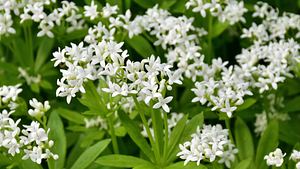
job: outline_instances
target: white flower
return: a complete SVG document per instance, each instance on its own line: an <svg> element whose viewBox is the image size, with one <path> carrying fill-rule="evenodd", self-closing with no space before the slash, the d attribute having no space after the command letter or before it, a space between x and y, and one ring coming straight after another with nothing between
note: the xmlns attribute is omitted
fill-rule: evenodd
<svg viewBox="0 0 300 169"><path fill-rule="evenodd" d="M169 106L166 104L172 101L173 97L171 96L164 98L162 97L158 97L158 102L155 104L153 106L154 109L158 109L158 108L162 107L165 112L169 112L170 110Z"/></svg>
<svg viewBox="0 0 300 169"><path fill-rule="evenodd" d="M45 155L42 151L42 148L38 146L35 146L35 148L34 146L32 150L25 149L25 151L24 149L25 155L21 158L25 160L26 159L30 158L32 161L38 163L36 164L41 164L42 159L46 158L46 153Z"/></svg>
<svg viewBox="0 0 300 169"><path fill-rule="evenodd" d="M266 128L268 123L267 118L266 112L264 111L260 114L256 114L255 117L256 115L256 120L254 124L255 128L255 130L254 130L256 134L261 134Z"/></svg>
<svg viewBox="0 0 300 169"><path fill-rule="evenodd" d="M98 117L88 119L86 118L84 119L85 125L86 128L97 127L99 127L101 129L107 129L108 127L107 128L107 123L105 119L104 119L99 116L96 116Z"/></svg>
<svg viewBox="0 0 300 169"><path fill-rule="evenodd" d="M16 32L14 28L12 27L13 23L13 21L11 15L8 13L6 13L2 14L1 12L0 17L0 36L3 35L15 34Z"/></svg>
<svg viewBox="0 0 300 169"><path fill-rule="evenodd" d="M60 63L64 63L66 62L65 53L66 52L64 48L62 51L59 47L57 52L56 50L53 54L54 58L52 59L51 60L51 61L55 61L54 65L55 67L59 65Z"/></svg>
<svg viewBox="0 0 300 169"><path fill-rule="evenodd" d="M99 12L97 12L97 5L94 4L94 0L92 0L90 6L84 6L84 13L85 17L90 17L91 20L93 20L98 16Z"/></svg>
<svg viewBox="0 0 300 169"><path fill-rule="evenodd" d="M240 21L243 22L245 22L246 21L244 17L243 16L244 13L248 11L246 10L248 9L244 8L244 4L243 1L239 2L234 0L230 0L225 8L222 12L219 18L219 20L224 21L222 22L227 21L232 25Z"/></svg>
<svg viewBox="0 0 300 169"><path fill-rule="evenodd" d="M231 117L232 116L232 112L236 110L238 108L234 106L231 106L228 99L226 99L225 103L225 107L220 109L220 111L226 113L228 117Z"/></svg>
<svg viewBox="0 0 300 169"><path fill-rule="evenodd" d="M19 83L18 85L12 86L4 86L0 87L0 104L1 102L5 103L14 102L17 100L19 93L23 92L22 91L22 89L18 87L22 86Z"/></svg>
<svg viewBox="0 0 300 169"><path fill-rule="evenodd" d="M34 98L30 100L29 103L34 109L29 109L28 112L30 116L37 118L41 118L44 114L46 112L50 109L50 106L48 101L45 101L44 104L40 102L38 102L38 100Z"/></svg>
<svg viewBox="0 0 300 169"><path fill-rule="evenodd" d="M300 151L294 150L293 151L291 155L290 158L291 159L294 161L300 161Z"/></svg>
<svg viewBox="0 0 300 169"><path fill-rule="evenodd" d="M30 125L23 125L25 129L22 130L22 132L28 139L28 143L34 142L38 145L40 145L44 142L48 141L48 134L49 130L46 132L43 128L39 128L40 123L34 121L30 123L32 124Z"/></svg>
<svg viewBox="0 0 300 169"><path fill-rule="evenodd" d="M300 169L300 162L299 162L297 163L296 164L296 169Z"/></svg>
<svg viewBox="0 0 300 169"><path fill-rule="evenodd" d="M276 150L275 151L270 153L270 154L265 156L264 159L265 159L268 166L273 166L280 167L283 163L284 159L283 159L286 154L285 153L283 154L281 150L282 149L276 148Z"/></svg>
<svg viewBox="0 0 300 169"><path fill-rule="evenodd" d="M108 4L107 2L105 7L103 7L102 11L103 9L102 14L104 18L106 18L110 17L112 15L117 13L118 7L117 5L111 6L110 7L109 2Z"/></svg>
<svg viewBox="0 0 300 169"><path fill-rule="evenodd" d="M198 128L196 133L192 134L192 140L179 145L181 151L176 155L185 160L184 164L186 165L190 161L198 162L197 163L198 166L202 160L207 160L211 162L218 160L219 163L224 163L229 169L231 163L235 158L235 154L239 151L235 147L230 141L228 137L228 129L222 129L221 125L217 124L216 126L204 125L201 130Z"/></svg>

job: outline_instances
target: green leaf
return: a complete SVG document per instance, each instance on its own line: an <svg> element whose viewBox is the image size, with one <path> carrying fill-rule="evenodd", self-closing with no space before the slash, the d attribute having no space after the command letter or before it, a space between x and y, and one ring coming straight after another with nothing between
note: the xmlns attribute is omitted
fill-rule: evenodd
<svg viewBox="0 0 300 169"><path fill-rule="evenodd" d="M298 114L299 113L295 113L290 115L291 119L289 120L280 122L279 127L279 140L283 141L291 145L292 146L296 144L298 142L300 142L300 127L299 122L300 118Z"/></svg>
<svg viewBox="0 0 300 169"><path fill-rule="evenodd" d="M25 160L20 160L20 162L18 164L19 168L22 169L42 169L42 166L36 163L35 163L29 159Z"/></svg>
<svg viewBox="0 0 300 169"><path fill-rule="evenodd" d="M84 87L86 91L82 96L80 99L77 99L81 102L80 103L88 107L91 111L96 112L104 117L105 116L107 112L106 105L98 93L98 92L93 82L89 81L84 84Z"/></svg>
<svg viewBox="0 0 300 169"><path fill-rule="evenodd" d="M131 0L124 0L124 5L126 10L129 9L130 9L131 5Z"/></svg>
<svg viewBox="0 0 300 169"><path fill-rule="evenodd" d="M128 133L131 138L144 153L151 161L154 159L153 152L150 147L148 143L144 137L142 135L139 129L141 128L135 122L128 118L126 114L124 112L120 111L119 112L119 116L121 121L123 125L126 129Z"/></svg>
<svg viewBox="0 0 300 169"><path fill-rule="evenodd" d="M250 107L254 104L255 104L257 100L253 98L250 98L246 99L244 103L238 107L236 111L239 111L244 110Z"/></svg>
<svg viewBox="0 0 300 169"><path fill-rule="evenodd" d="M163 154L164 141L163 137L164 139L164 132L163 123L161 111L157 110L152 110L151 114L152 120L152 125L154 132L154 137L156 141L155 143L158 147L160 154Z"/></svg>
<svg viewBox="0 0 300 169"><path fill-rule="evenodd" d="M170 153L173 152L173 151L176 147L177 146L179 145L179 142L181 138L183 132L185 128L186 123L188 119L188 117L186 114L184 117L180 119L172 131L170 137L168 147L168 152L167 156L170 156Z"/></svg>
<svg viewBox="0 0 300 169"><path fill-rule="evenodd" d="M289 112L295 112L300 110L300 106L298 105L300 101L300 96L298 96L290 100L286 103L285 104L284 110L282 111Z"/></svg>
<svg viewBox="0 0 300 169"><path fill-rule="evenodd" d="M166 9L168 9L178 1L176 0L162 0L162 2L160 6L160 8L168 10Z"/></svg>
<svg viewBox="0 0 300 169"><path fill-rule="evenodd" d="M77 124L85 124L84 119L85 117L78 112L74 112L74 111L62 108L58 108L57 111L61 117L68 120L69 121L73 122Z"/></svg>
<svg viewBox="0 0 300 169"><path fill-rule="evenodd" d="M100 130L92 131L88 130L85 134L81 142L80 146L83 147L87 147L93 144L95 140L96 141L102 140L105 134L105 132Z"/></svg>
<svg viewBox="0 0 300 169"><path fill-rule="evenodd" d="M235 139L238 151L238 155L241 161L242 160L252 158L254 154L254 147L252 138L251 133L248 127L244 121L240 118L237 118L236 122L235 120L235 125L234 129Z"/></svg>
<svg viewBox="0 0 300 169"><path fill-rule="evenodd" d="M186 10L185 5L187 1L188 0L181 0L177 1L171 8L171 11L177 13L184 13Z"/></svg>
<svg viewBox="0 0 300 169"><path fill-rule="evenodd" d="M52 84L48 81L47 80L43 80L40 82L40 86L44 89L49 90L53 89L53 88Z"/></svg>
<svg viewBox="0 0 300 169"><path fill-rule="evenodd" d="M30 85L31 90L36 93L39 94L40 90L39 85L36 83L34 83Z"/></svg>
<svg viewBox="0 0 300 169"><path fill-rule="evenodd" d="M221 34L228 28L229 24L228 22L222 22L218 21L213 24L212 38L214 38L220 35Z"/></svg>
<svg viewBox="0 0 300 169"><path fill-rule="evenodd" d="M140 36L135 36L130 39L131 38L127 38L126 41L134 50L144 58L146 58L152 55L153 54L155 54L155 52L151 45L144 37ZM146 2L149 0L145 1L144 0L142 1Z"/></svg>
<svg viewBox="0 0 300 169"><path fill-rule="evenodd" d="M249 158L245 159L241 161L236 165L234 169L248 169L252 161L252 158Z"/></svg>
<svg viewBox="0 0 300 169"><path fill-rule="evenodd" d="M201 127L203 125L204 119L203 113L199 113L199 114L195 116L187 123L180 140L179 143L183 143L190 139L191 139L191 134L195 133L197 128L197 127ZM173 161L178 157L176 155L179 151L179 146L175 146L175 150L174 148L172 152L171 151L169 158L168 156L167 162L169 163Z"/></svg>
<svg viewBox="0 0 300 169"><path fill-rule="evenodd" d="M111 155L103 156L99 158L94 162L104 166L116 167L127 168L131 168L136 167L142 165L151 165L151 163L147 161L140 158L138 158L133 156L123 155L113 154L115 155Z"/></svg>
<svg viewBox="0 0 300 169"><path fill-rule="evenodd" d="M58 36L60 40L67 42L76 40L77 39L82 39L87 34L88 30L86 27L85 29L75 30L71 32L66 34L67 33L61 34L63 35Z"/></svg>
<svg viewBox="0 0 300 169"><path fill-rule="evenodd" d="M72 169L84 169L88 167L101 153L109 144L111 140L110 139L106 139L104 140L103 140L90 147L82 153L76 161L71 168Z"/></svg>
<svg viewBox="0 0 300 169"><path fill-rule="evenodd" d="M278 144L278 136L279 134L278 129L279 131L278 122L276 121L271 121L265 131L263 133L259 141L257 150L256 157L255 161L258 167L258 169L266 169L268 168L264 159L264 156L275 150Z"/></svg>
<svg viewBox="0 0 300 169"><path fill-rule="evenodd" d="M54 40L53 38L43 37L41 41L39 42L39 46L36 57L34 67L34 71L37 73L43 65L51 53L52 48L54 44Z"/></svg>
<svg viewBox="0 0 300 169"><path fill-rule="evenodd" d="M133 168L134 169L161 169L156 166L152 164L143 164L145 165L140 165Z"/></svg>
<svg viewBox="0 0 300 169"><path fill-rule="evenodd" d="M164 169L206 169L208 168L203 165L202 164L198 165L195 163L191 162L186 165L184 165L184 162L178 162L174 164L172 164Z"/></svg>
<svg viewBox="0 0 300 169"><path fill-rule="evenodd" d="M155 0L134 0L134 2L138 4L140 6L146 9L149 8L153 7L156 3Z"/></svg>
<svg viewBox="0 0 300 169"><path fill-rule="evenodd" d="M64 131L64 127L62 121L59 116L57 112L57 110L55 110L51 112L48 123L48 128L50 128L49 137L49 139L54 140L54 145L51 149L51 151L59 156L59 159L55 160L53 159L49 159L48 161L48 165L49 169L62 169L64 166L65 159L66 153L66 137Z"/></svg>

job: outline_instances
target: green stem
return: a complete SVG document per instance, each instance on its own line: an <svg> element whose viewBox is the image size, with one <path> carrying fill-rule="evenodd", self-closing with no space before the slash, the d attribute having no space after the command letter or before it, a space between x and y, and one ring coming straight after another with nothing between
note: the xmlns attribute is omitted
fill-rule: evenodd
<svg viewBox="0 0 300 169"><path fill-rule="evenodd" d="M212 42L213 26L213 18L209 13L208 18L208 50L206 58L206 61L209 63L211 63L211 61L213 57L214 53L213 52Z"/></svg>
<svg viewBox="0 0 300 169"><path fill-rule="evenodd" d="M147 121L144 113L140 108L140 106L136 98L137 97L133 97L135 104L137 108L143 124L146 130L148 137L150 141L150 143L154 152L155 158L157 162L158 158L158 151L157 153L156 149L153 149L156 147L155 144L153 137L151 133L150 128Z"/></svg>
<svg viewBox="0 0 300 169"><path fill-rule="evenodd" d="M30 56L33 57L33 47L32 38L32 34L30 26L31 25L27 26L28 37L29 39L28 38L29 42L28 41L29 44L29 48Z"/></svg>
<svg viewBox="0 0 300 169"><path fill-rule="evenodd" d="M228 129L229 138L230 138L232 144L234 144L234 140L232 134L230 126L230 118L226 118L225 121L226 128Z"/></svg>
<svg viewBox="0 0 300 169"><path fill-rule="evenodd" d="M115 134L115 130L112 117L114 116L112 116L113 114L112 112L112 115L108 116L107 121L108 119L108 123L110 130L111 138L112 140L113 150L115 154L119 154L119 150L118 145L117 138Z"/></svg>
<svg viewBox="0 0 300 169"><path fill-rule="evenodd" d="M154 132L154 136L155 140L154 139L155 143L155 147L157 154L157 162L162 160L161 157L160 150L161 150L159 146L159 139L158 132L162 132L161 131L157 131L157 122L156 124L157 120L156 117L154 113L155 113L152 108L151 110L152 124Z"/></svg>
<svg viewBox="0 0 300 169"><path fill-rule="evenodd" d="M164 141L165 139L164 146L163 154L164 160L162 161L166 161L167 155L168 151L167 153L168 147L169 132L168 127L168 120L167 113L164 112L163 114L164 120L165 133L164 137L165 135Z"/></svg>

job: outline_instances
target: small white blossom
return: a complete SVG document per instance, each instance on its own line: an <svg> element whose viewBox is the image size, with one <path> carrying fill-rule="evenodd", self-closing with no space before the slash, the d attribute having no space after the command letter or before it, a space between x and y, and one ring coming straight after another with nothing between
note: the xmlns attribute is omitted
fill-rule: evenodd
<svg viewBox="0 0 300 169"><path fill-rule="evenodd" d="M218 163L224 163L230 169L231 164L235 159L235 155L238 151L232 143L230 142L227 129L222 129L221 125L218 124L214 126L208 125L204 125L202 129L198 128L196 133L192 134L192 140L179 145L181 151L176 155L185 160L184 164L186 165L189 161L197 162L197 165L199 165L203 159L212 162L218 159Z"/></svg>
<svg viewBox="0 0 300 169"><path fill-rule="evenodd" d="M300 151L294 150L293 151L291 155L290 158L291 159L294 161L300 161Z"/></svg>
<svg viewBox="0 0 300 169"><path fill-rule="evenodd" d="M283 154L281 150L282 149L276 148L276 150L275 151L270 153L270 154L265 156L264 159L264 161L265 159L268 166L273 166L280 167L283 163L284 159L283 159L286 154L285 153Z"/></svg>
<svg viewBox="0 0 300 169"><path fill-rule="evenodd" d="M108 4L107 2L105 7L103 7L102 11L103 9L102 14L104 18L107 18L111 16L111 15L116 14L118 10L118 6L117 5L111 6L110 7L109 2Z"/></svg>
<svg viewBox="0 0 300 169"><path fill-rule="evenodd" d="M90 17L91 20L93 20L98 16L99 12L97 12L97 5L94 4L94 0L92 0L90 6L84 6L84 11L85 9L84 13L85 17Z"/></svg>
<svg viewBox="0 0 300 169"><path fill-rule="evenodd" d="M169 106L166 104L172 101L173 97L171 96L164 98L162 97L158 97L158 102L155 104L153 106L154 109L158 109L158 108L162 107L165 112L169 112L170 110Z"/></svg>
<svg viewBox="0 0 300 169"><path fill-rule="evenodd" d="M44 102L44 104L40 102L38 102L38 100L34 98L33 99L29 101L30 106L31 106L35 109L29 109L28 112L30 116L37 118L42 118L40 117L44 116L45 112L47 112L50 108L49 102L47 101Z"/></svg>

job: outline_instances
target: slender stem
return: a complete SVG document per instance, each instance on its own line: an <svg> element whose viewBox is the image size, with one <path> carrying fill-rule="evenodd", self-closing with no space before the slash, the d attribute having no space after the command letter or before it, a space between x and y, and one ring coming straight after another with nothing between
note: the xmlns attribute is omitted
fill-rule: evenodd
<svg viewBox="0 0 300 169"><path fill-rule="evenodd" d="M213 29L213 18L209 13L208 18L208 53L206 57L207 59L205 60L209 63L211 63L211 61L213 57L212 41L212 36L213 32L212 27Z"/></svg>
<svg viewBox="0 0 300 169"><path fill-rule="evenodd" d="M232 134L230 126L230 118L226 118L225 121L226 128L228 129L229 138L230 138L232 144L234 144L234 140Z"/></svg>
<svg viewBox="0 0 300 169"><path fill-rule="evenodd" d="M112 115L110 116L108 116L107 121L108 119L108 123L110 130L111 138L112 140L113 150L115 154L119 154L119 150L118 145L117 138L115 134L115 129L113 123Z"/></svg>
<svg viewBox="0 0 300 169"><path fill-rule="evenodd" d="M168 147L169 134L168 125L168 118L166 113L165 112L163 113L164 121L165 133L164 137L165 135L164 141L165 139L164 145L164 149L163 153L164 161L165 161L168 151L167 153Z"/></svg>
<svg viewBox="0 0 300 169"><path fill-rule="evenodd" d="M28 26L27 27L28 36L29 40L28 38L29 48L30 56L33 57L33 48L32 37L32 33L30 27L30 25Z"/></svg>
<svg viewBox="0 0 300 169"><path fill-rule="evenodd" d="M150 143L154 152L155 158L157 162L158 158L158 151L157 153L156 149L153 149L156 147L155 144L153 137L151 133L150 128L148 124L144 113L140 108L140 106L136 98L137 97L133 97L135 104L137 108L143 124L146 130L148 137L150 141Z"/></svg>
<svg viewBox="0 0 300 169"><path fill-rule="evenodd" d="M154 113L155 113L152 108L151 110L152 124L154 132L154 136L155 140L154 139L155 143L155 146L157 154L157 162L162 160L161 157L159 143L159 139L158 132L162 132L161 131L157 131L157 122L156 124L157 120L156 117Z"/></svg>

